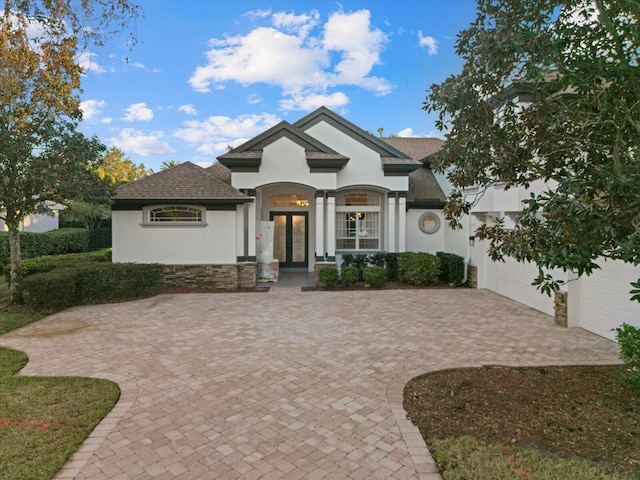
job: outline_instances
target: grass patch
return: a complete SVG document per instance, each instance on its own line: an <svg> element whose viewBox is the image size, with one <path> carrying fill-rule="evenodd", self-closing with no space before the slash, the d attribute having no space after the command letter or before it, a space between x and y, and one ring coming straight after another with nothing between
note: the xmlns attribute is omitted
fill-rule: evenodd
<svg viewBox="0 0 640 480"><path fill-rule="evenodd" d="M0 480L35 479L51 479L117 402L120 394L119 386L108 380L74 377L30 377L14 376L28 363L27 355L22 352L0 346ZM23 307L8 306L8 290L4 278L0 277L0 334L40 319L44 315L31 312Z"/></svg>
<svg viewBox="0 0 640 480"><path fill-rule="evenodd" d="M430 443L431 451L441 469L444 480L469 480L474 479L483 480L487 479L496 480L548 480L569 479L592 480L623 480L629 478L620 474L612 473L583 461L553 457L537 451L517 447L498 444L489 444L467 436L442 439L433 439Z"/></svg>

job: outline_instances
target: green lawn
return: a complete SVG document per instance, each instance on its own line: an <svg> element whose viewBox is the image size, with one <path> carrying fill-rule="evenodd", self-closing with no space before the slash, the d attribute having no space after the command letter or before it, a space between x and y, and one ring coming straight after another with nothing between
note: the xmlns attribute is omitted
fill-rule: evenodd
<svg viewBox="0 0 640 480"><path fill-rule="evenodd" d="M47 479L52 477L113 407L119 398L120 392L116 384L106 380L75 377L31 377L13 376L27 364L28 358L24 353L0 346L0 480ZM1 306L7 298L6 284L3 278L0 282L0 334L40 319L42 314L7 310Z"/></svg>

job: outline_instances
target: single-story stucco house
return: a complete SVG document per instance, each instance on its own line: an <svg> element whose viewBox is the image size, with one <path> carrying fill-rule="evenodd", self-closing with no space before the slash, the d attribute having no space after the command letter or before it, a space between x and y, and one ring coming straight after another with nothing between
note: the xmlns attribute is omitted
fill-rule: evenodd
<svg viewBox="0 0 640 480"><path fill-rule="evenodd" d="M450 187L444 177L431 172L429 158L444 145L438 138L378 138L323 106L294 123L282 122L220 157L209 169L187 162L120 187L113 201L113 261L165 264L165 281L228 288L255 286L260 268L263 224L273 222L271 251L281 270L316 271L323 265L339 264L344 253L423 251L431 253L442 251L461 255L470 267L470 276L479 288L487 288L549 314L571 326L580 326L612 339L611 329L623 321L640 326L640 305L622 299L630 289L628 283L637 278L637 268L609 261L597 275L571 282L555 299L542 296L530 283L537 273L535 267L508 260L504 263L493 263L486 254L487 246L471 238L478 225L498 217L515 218L528 194L524 189L501 190L500 185L490 190L457 230L450 229L442 213Z"/></svg>
<svg viewBox="0 0 640 480"><path fill-rule="evenodd" d="M281 270L295 269L313 272L316 265L339 261L342 253L425 251L433 253L443 250L464 254L463 243L444 226L441 211L447 196L424 159L443 146L442 140L435 138L377 138L323 106L293 124L284 121L218 158L218 163L206 169L187 162L120 187L113 203L113 259L119 262L154 262L170 265L236 265L257 260L258 222L273 221L275 228L273 251Z"/></svg>
<svg viewBox="0 0 640 480"><path fill-rule="evenodd" d="M53 230L57 230L59 227L59 211L66 209L66 206L57 203L49 202L46 205L49 210L50 214L31 214L25 217L20 223L19 227L20 231L37 233L41 233ZM8 228L3 219L0 217L0 231L8 231Z"/></svg>

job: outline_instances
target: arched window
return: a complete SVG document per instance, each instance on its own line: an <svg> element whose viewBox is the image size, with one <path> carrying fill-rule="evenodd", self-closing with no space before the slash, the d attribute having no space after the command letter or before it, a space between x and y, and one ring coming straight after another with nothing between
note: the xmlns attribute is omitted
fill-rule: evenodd
<svg viewBox="0 0 640 480"><path fill-rule="evenodd" d="M144 212L144 223L158 225L199 225L204 224L206 210L202 207L191 205L164 205L160 206L147 207Z"/></svg>
<svg viewBox="0 0 640 480"><path fill-rule="evenodd" d="M377 250L381 249L380 238L381 233L380 216L381 194L373 192L355 191L342 193L336 196L336 250Z"/></svg>

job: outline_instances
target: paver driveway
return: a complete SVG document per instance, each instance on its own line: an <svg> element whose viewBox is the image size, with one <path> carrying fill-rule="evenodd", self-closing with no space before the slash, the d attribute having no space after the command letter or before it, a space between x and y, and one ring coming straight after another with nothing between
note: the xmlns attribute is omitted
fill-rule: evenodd
<svg viewBox="0 0 640 480"><path fill-rule="evenodd" d="M515 365L613 363L618 361L616 344L581 330L556 327L551 318L484 290L420 290L345 292L301 292L297 289L273 289L268 293L244 293L165 295L129 303L71 309L0 337L1 344L25 351L30 359L23 375L78 375L108 378L120 383L122 399L58 476L82 479L154 478L223 479L279 478L380 479L437 478L427 450L402 409L402 390L407 381L420 373L444 368L489 364Z"/></svg>

